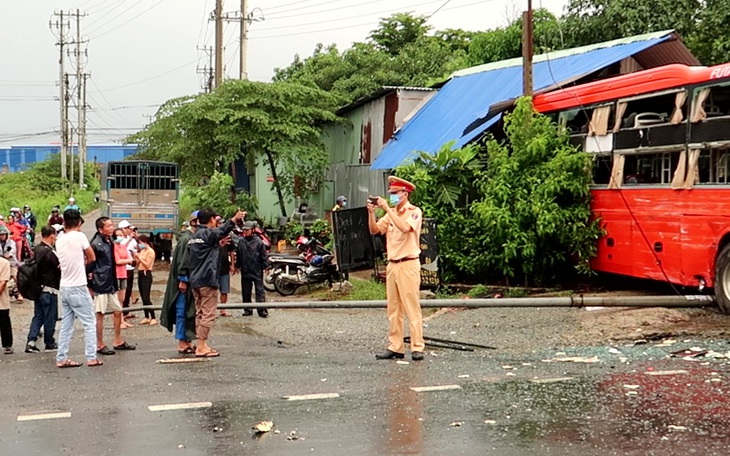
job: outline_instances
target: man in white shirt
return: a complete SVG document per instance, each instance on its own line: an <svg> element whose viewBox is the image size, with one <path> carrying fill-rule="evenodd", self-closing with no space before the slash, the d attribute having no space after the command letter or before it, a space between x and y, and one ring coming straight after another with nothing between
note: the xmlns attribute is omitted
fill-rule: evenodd
<svg viewBox="0 0 730 456"><path fill-rule="evenodd" d="M65 234L56 241L56 249L61 269L60 291L62 308L62 315L56 360L57 367L62 368L82 366L68 357L68 351L74 328L74 321L77 316L84 328L85 353L87 361L87 366L99 366L103 364L96 356L96 325L93 304L87 285L86 264L95 262L95 256L87 238L81 231L83 220L79 211L74 209L64 211L64 220Z"/></svg>

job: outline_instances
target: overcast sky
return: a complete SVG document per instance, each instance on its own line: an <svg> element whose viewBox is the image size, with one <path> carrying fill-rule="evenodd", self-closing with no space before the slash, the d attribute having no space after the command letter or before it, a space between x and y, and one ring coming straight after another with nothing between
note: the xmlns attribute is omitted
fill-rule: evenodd
<svg viewBox="0 0 730 456"><path fill-rule="evenodd" d="M144 125L160 103L172 98L201 91L201 76L195 70L208 64L208 57L196 48L214 45L214 24L208 20L215 5L215 0L3 0L0 34L0 148L15 144L48 144L58 142L59 109L57 81L59 77L57 40L49 27L54 11L80 11L87 14L81 21L82 38L88 39L88 59L84 71L91 73L88 90L90 144L114 143ZM274 68L290 65L295 54L310 56L317 43L336 43L340 50L348 48L353 42L365 40L370 31L376 28L379 18L399 12L433 15L429 22L435 29L453 28L484 30L504 25L519 14L527 0L249 0L249 8L259 20L250 26L248 57L249 80L270 81ZM225 64L227 77L238 77L238 23L225 25ZM544 6L558 15L568 0L533 0L534 7ZM225 0L224 11L232 13L240 9L240 0ZM67 64L66 72L74 73L76 69Z"/></svg>

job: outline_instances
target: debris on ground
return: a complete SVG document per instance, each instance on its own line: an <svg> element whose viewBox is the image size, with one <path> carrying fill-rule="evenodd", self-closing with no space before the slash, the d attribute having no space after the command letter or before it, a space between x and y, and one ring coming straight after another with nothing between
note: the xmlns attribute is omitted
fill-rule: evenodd
<svg viewBox="0 0 730 456"><path fill-rule="evenodd" d="M273 428L274 424L272 420L265 420L260 422L253 425L252 429L256 431L256 433L263 433L270 432Z"/></svg>
<svg viewBox="0 0 730 456"><path fill-rule="evenodd" d="M574 357L561 356L547 359L543 359L542 362L548 363L557 362L563 362L584 363L597 363L601 361L597 356L587 357L582 357L578 356Z"/></svg>

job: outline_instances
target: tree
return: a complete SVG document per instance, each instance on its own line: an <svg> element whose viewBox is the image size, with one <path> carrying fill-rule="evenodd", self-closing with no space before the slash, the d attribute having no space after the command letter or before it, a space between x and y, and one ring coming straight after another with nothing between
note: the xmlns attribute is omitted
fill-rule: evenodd
<svg viewBox="0 0 730 456"><path fill-rule="evenodd" d="M473 145L452 151L453 144L445 144L434 157L422 152L414 162L395 169L397 174L410 180L417 186L412 199L423 208L424 217L434 217L438 223L440 266L445 280L466 279L482 281L503 278L520 281L526 284L544 284L558 281L574 271L586 273L589 269L589 260L596 252L600 228L597 221L591 219L589 186L591 182L589 156L569 144L569 137L546 117L535 113L529 99L520 99L513 113L506 116L505 125L506 140L502 142L492 139L483 147Z"/></svg>
<svg viewBox="0 0 730 456"><path fill-rule="evenodd" d="M178 162L183 180L189 184L197 185L202 176L212 176L216 171L227 170L236 159L250 155L253 160L264 160L274 178L273 186L279 199L282 216L286 216L284 197L294 195L294 181L304 182L299 189L305 196L320 183L328 164L320 127L325 122L339 120L333 113L337 105L336 97L317 88L289 82L266 83L236 80L227 82L211 93L170 100L161 107L152 123L140 132L129 137L127 141L139 144L144 157Z"/></svg>
<svg viewBox="0 0 730 456"><path fill-rule="evenodd" d="M431 30L431 26L426 24L428 18L425 16L414 16L408 13L397 13L385 18L381 18L379 22L379 27L371 32L368 38L375 44L377 48L383 50L393 56L398 55L406 45L413 43L424 37Z"/></svg>

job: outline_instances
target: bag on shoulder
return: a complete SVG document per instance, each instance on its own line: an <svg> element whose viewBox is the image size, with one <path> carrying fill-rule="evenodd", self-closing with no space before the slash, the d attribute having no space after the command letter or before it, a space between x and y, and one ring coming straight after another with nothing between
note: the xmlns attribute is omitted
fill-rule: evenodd
<svg viewBox="0 0 730 456"><path fill-rule="evenodd" d="M39 266L36 258L31 258L18 267L17 273L16 284L18 290L23 297L28 299L35 300L39 298L43 288L39 274Z"/></svg>

